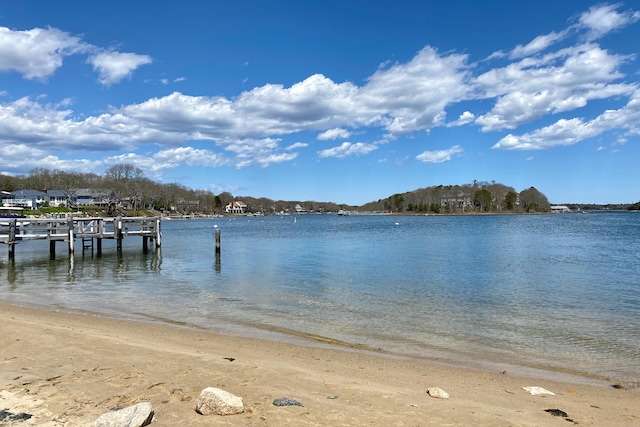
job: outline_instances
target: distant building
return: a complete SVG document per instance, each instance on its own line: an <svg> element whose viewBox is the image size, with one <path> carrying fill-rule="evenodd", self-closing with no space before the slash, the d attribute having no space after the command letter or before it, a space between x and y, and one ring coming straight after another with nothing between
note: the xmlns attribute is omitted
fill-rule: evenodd
<svg viewBox="0 0 640 427"><path fill-rule="evenodd" d="M29 209L36 209L41 206L46 202L48 203L49 199L47 193L36 190L18 190L7 194L3 194L2 201L3 206L16 207L21 207Z"/></svg>
<svg viewBox="0 0 640 427"><path fill-rule="evenodd" d="M115 194L111 191L107 190L91 189L78 189L75 194L76 204L83 206L107 206L112 203L115 199Z"/></svg>
<svg viewBox="0 0 640 427"><path fill-rule="evenodd" d="M464 194L460 193L457 197L451 196L441 198L440 203L442 208L457 209L462 209L469 208L473 206L471 199L471 197Z"/></svg>
<svg viewBox="0 0 640 427"><path fill-rule="evenodd" d="M556 213L565 213L570 212L570 210L567 206L561 205L552 205L551 207L550 205L551 212Z"/></svg>
<svg viewBox="0 0 640 427"><path fill-rule="evenodd" d="M246 213L247 208L246 204L240 201L233 201L228 204L225 208L225 212L229 214L242 214Z"/></svg>
<svg viewBox="0 0 640 427"><path fill-rule="evenodd" d="M65 191L59 190L47 190L47 194L49 198L49 206L54 207L66 206L67 208L71 204L73 204L73 202L70 198Z"/></svg>

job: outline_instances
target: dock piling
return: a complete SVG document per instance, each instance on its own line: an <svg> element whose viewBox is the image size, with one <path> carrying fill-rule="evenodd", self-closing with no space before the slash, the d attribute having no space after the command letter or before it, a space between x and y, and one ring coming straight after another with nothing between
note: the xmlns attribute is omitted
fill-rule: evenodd
<svg viewBox="0 0 640 427"><path fill-rule="evenodd" d="M215 253L216 255L220 255L221 251L221 230L217 228L216 228L214 233L215 237Z"/></svg>
<svg viewBox="0 0 640 427"><path fill-rule="evenodd" d="M72 255L74 252L74 224L72 220L68 221L68 243L69 255Z"/></svg>
<svg viewBox="0 0 640 427"><path fill-rule="evenodd" d="M18 220L14 219L9 222L8 243L8 257L12 262L15 258L15 245L16 243L15 238L17 227L17 221Z"/></svg>

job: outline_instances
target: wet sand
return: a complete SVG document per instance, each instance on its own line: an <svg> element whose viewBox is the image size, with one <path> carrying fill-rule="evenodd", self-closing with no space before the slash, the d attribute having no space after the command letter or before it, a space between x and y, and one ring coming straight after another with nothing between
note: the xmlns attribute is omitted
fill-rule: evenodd
<svg viewBox="0 0 640 427"><path fill-rule="evenodd" d="M217 334L210 331L182 326L132 322L89 314L67 313L0 304L0 409L15 413L25 412L34 415L28 420L15 422L15 426L90 426L103 413L144 401L150 402L156 411L152 426L429 426L565 426L573 424L562 417L552 415L544 409L561 409L573 423L590 426L621 426L640 425L640 392L569 381L560 376L554 380L505 372L450 366L425 360L406 359L348 348L342 345L303 345ZM195 412L194 405L200 391L207 387L217 387L243 398L245 413L231 416L202 416ZM527 386L538 386L557 393L553 396L532 396L521 388ZM273 400L287 396L300 401L304 406L273 406ZM448 400L432 398L425 391L430 387L438 387L451 394Z"/></svg>

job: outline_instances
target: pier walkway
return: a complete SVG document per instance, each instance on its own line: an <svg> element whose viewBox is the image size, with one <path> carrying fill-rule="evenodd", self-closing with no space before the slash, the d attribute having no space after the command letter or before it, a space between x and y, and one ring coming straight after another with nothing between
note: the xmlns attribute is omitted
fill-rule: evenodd
<svg viewBox="0 0 640 427"><path fill-rule="evenodd" d="M88 217L86 218L66 218L62 219L42 218L33 219L29 218L0 218L0 243L8 244L8 255L10 260L15 259L15 246L18 241L35 240L49 240L50 258L55 260L55 250L56 242L67 242L70 257L74 252L76 239L82 240L82 251L89 249L94 250L94 242L97 255L102 253L102 239L112 239L117 241L117 250L122 251L122 240L127 237L134 236L141 236L144 250L148 249L148 239L154 240L156 248L161 247L160 217Z"/></svg>

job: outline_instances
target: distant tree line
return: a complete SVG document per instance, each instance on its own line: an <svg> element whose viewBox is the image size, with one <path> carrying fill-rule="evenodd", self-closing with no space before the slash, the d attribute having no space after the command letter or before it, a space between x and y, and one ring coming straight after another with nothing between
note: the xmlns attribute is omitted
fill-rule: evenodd
<svg viewBox="0 0 640 427"><path fill-rule="evenodd" d="M475 181L471 184L457 185L441 185L424 188L409 192L398 194L363 205L358 209L366 211L384 211L398 213L478 213L501 212L550 212L550 204L545 195L532 186L518 193L514 188L495 182L481 182Z"/></svg>
<svg viewBox="0 0 640 427"><path fill-rule="evenodd" d="M108 190L115 194L116 201L125 201L134 210L168 210L173 207L185 213L198 212L211 213L223 207L222 195L216 196L210 191L188 189L184 186L176 183L164 184L157 183L146 177L141 169L132 165L123 163L114 165L108 168L103 175L92 173L82 173L36 168L32 170L25 176L12 176L0 175L0 190L9 192L23 189L44 191L51 190L62 190L70 199L79 189ZM232 196L228 197L233 200Z"/></svg>
<svg viewBox="0 0 640 427"><path fill-rule="evenodd" d="M262 213L295 212L296 204L308 212L335 212L342 208L354 208L339 204L308 201L275 201L265 198L235 197L227 191L216 195L210 191L189 189L178 183L160 184L146 177L141 169L125 162L108 167L103 175L36 168L24 176L10 176L0 174L0 191L33 190L45 191L50 190L63 190L69 199L80 189L107 190L113 192L117 202L125 202L134 211L150 210L161 211L175 211L182 214L191 214L196 213L207 214L224 213L224 207L234 200L241 200L248 206L247 212Z"/></svg>
<svg viewBox="0 0 640 427"><path fill-rule="evenodd" d="M358 207L330 202L273 200L248 196L237 197L226 191L216 195L210 191L189 189L178 183L161 184L147 178L141 169L130 164L122 163L108 167L103 175L36 168L23 176L0 175L0 191L33 190L63 190L69 198L80 189L108 190L114 193L117 201L124 202L134 210L176 211L183 214L201 213L205 214L224 213L225 206L238 199L247 204L247 212L268 214L284 212L297 212L300 208L304 212L336 212L341 209L368 212L385 212L415 214L435 213L550 212L550 205L546 196L533 187L518 192L512 187L494 182L477 182L461 185L439 185L397 194ZM640 210L640 202L630 205L605 205L611 209ZM597 205L567 205L571 210L604 208Z"/></svg>

